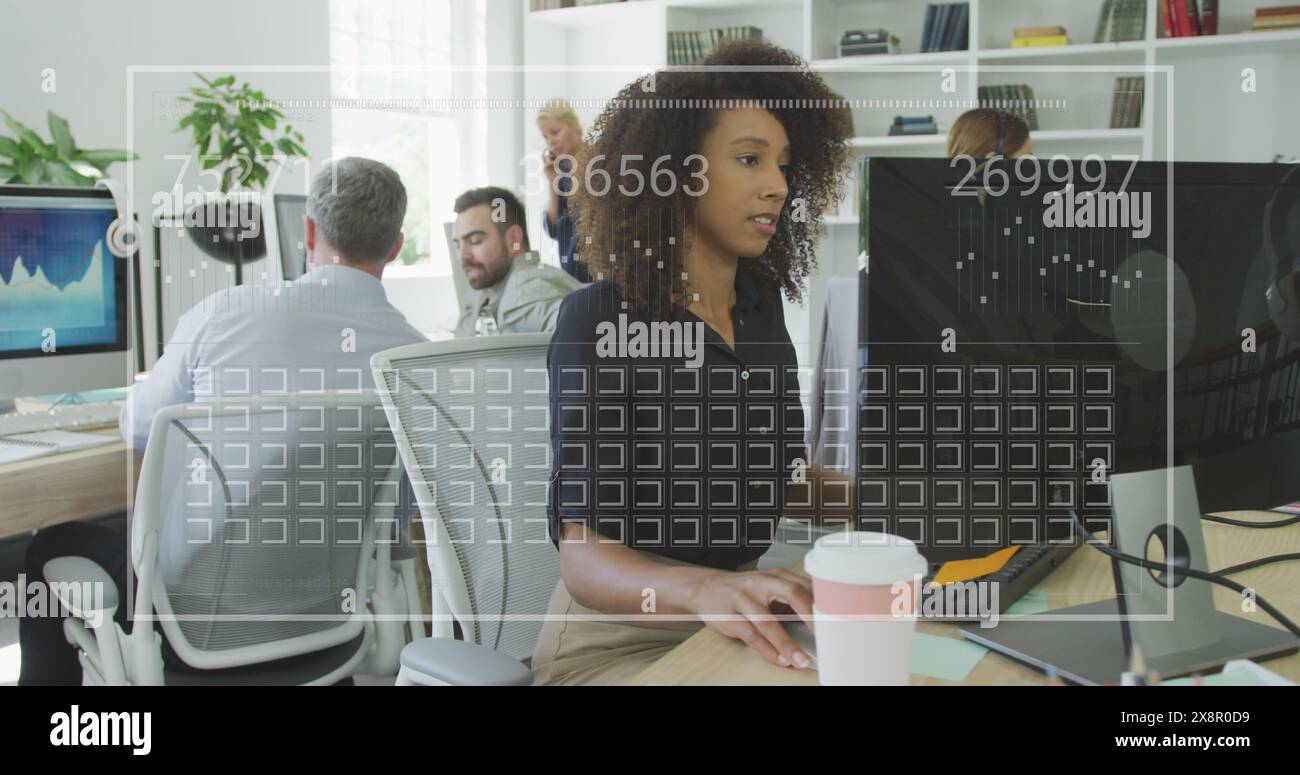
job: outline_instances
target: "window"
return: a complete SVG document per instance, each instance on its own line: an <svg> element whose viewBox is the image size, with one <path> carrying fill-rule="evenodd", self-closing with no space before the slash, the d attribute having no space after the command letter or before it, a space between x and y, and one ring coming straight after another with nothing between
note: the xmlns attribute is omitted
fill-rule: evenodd
<svg viewBox="0 0 1300 775"><path fill-rule="evenodd" d="M487 177L482 110L453 109L451 101L485 94L483 72L454 71L451 67L483 65L486 61L485 0L452 0L443 3L420 0L330 0L331 94L341 102L351 100L356 104L337 104L332 111L332 156L358 155L376 159L393 167L402 177L409 198L404 227L405 243L398 261L437 275L450 275L452 269L443 224L451 220L454 196Z"/></svg>

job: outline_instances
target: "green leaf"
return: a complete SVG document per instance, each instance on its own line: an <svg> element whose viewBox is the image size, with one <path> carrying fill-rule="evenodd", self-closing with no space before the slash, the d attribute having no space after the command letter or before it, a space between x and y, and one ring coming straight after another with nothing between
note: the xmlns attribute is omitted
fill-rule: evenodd
<svg viewBox="0 0 1300 775"><path fill-rule="evenodd" d="M48 178L53 182L60 185L83 187L88 187L94 184L94 178L79 174L66 163L60 160L46 162L45 169Z"/></svg>
<svg viewBox="0 0 1300 775"><path fill-rule="evenodd" d="M43 150L46 146L43 140L32 130L25 125L15 119L5 111L0 111L3 115L5 124L17 135L20 140L26 144L34 151L44 156ZM52 151L48 152L52 155Z"/></svg>
<svg viewBox="0 0 1300 775"><path fill-rule="evenodd" d="M269 142L263 142L260 146L260 153L264 156L272 156L275 152L275 147Z"/></svg>
<svg viewBox="0 0 1300 775"><path fill-rule="evenodd" d="M211 155L204 157L201 161L201 168L204 170L212 169L220 165L224 159Z"/></svg>
<svg viewBox="0 0 1300 775"><path fill-rule="evenodd" d="M195 72L195 76L199 78L204 83L210 87L213 87L213 82L209 80L201 74Z"/></svg>
<svg viewBox="0 0 1300 775"><path fill-rule="evenodd" d="M0 155L15 160L21 159L27 155L22 152L22 146L10 138L6 137L0 137Z"/></svg>
<svg viewBox="0 0 1300 775"><path fill-rule="evenodd" d="M235 75L227 75L216 79L210 84L215 87L233 85L235 81Z"/></svg>
<svg viewBox="0 0 1300 775"><path fill-rule="evenodd" d="M27 160L20 170L20 175L24 183L31 184L36 184L40 182L44 176L43 161L35 156Z"/></svg>
<svg viewBox="0 0 1300 775"><path fill-rule="evenodd" d="M199 115L196 113L192 113L182 118L178 125L177 129L183 129L192 125Z"/></svg>
<svg viewBox="0 0 1300 775"><path fill-rule="evenodd" d="M131 153L117 149L84 149L76 152L73 158L80 161L85 161L96 166L120 162L139 160L138 154Z"/></svg>
<svg viewBox="0 0 1300 775"><path fill-rule="evenodd" d="M56 148L60 157L67 159L72 159L76 149L67 121L51 111L47 111L47 122Z"/></svg>

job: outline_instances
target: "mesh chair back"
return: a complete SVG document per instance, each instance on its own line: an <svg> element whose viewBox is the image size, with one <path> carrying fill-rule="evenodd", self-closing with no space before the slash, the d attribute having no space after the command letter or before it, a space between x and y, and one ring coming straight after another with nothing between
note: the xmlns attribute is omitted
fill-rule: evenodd
<svg viewBox="0 0 1300 775"><path fill-rule="evenodd" d="M366 575L374 541L373 511L400 498L400 464L383 409L374 393L302 395L197 404L165 409L156 417L147 449L135 529L157 529L158 571L153 602L169 640L182 658L198 667L233 666L296 655L343 643L361 634L366 606Z"/></svg>
<svg viewBox="0 0 1300 775"><path fill-rule="evenodd" d="M559 557L549 540L545 510L551 463L547 394L546 350L550 334L523 334L429 343L398 348L375 355L372 365L425 523L427 541L446 541L446 546L429 546L432 565L444 556L446 568L433 567L436 594L441 592L467 639L521 659L531 656L551 594L559 577Z"/></svg>

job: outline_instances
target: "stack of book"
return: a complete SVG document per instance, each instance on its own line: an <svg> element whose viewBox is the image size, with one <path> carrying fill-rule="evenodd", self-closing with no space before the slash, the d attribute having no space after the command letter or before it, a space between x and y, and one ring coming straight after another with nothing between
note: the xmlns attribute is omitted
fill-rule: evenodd
<svg viewBox="0 0 1300 775"><path fill-rule="evenodd" d="M762 29L751 26L738 26L697 31L671 32L667 33L668 65L683 65L694 64L704 59L723 43L734 40L762 37Z"/></svg>
<svg viewBox="0 0 1300 775"><path fill-rule="evenodd" d="M604 4L608 4L618 2L625 2L625 0L530 0L529 6L531 11L540 11L553 10L563 8L571 8L577 6L586 6Z"/></svg>
<svg viewBox="0 0 1300 775"><path fill-rule="evenodd" d="M1300 5L1256 8L1252 31L1259 31L1300 28Z"/></svg>
<svg viewBox="0 0 1300 775"><path fill-rule="evenodd" d="M968 3L950 3L941 5L927 4L921 41L921 52L958 51L967 50L968 46L969 7Z"/></svg>
<svg viewBox="0 0 1300 775"><path fill-rule="evenodd" d="M1117 42L1142 40L1145 34L1146 0L1105 0L1094 33L1093 42Z"/></svg>
<svg viewBox="0 0 1300 775"><path fill-rule="evenodd" d="M978 100L981 107L989 108L1017 116L1025 121L1031 131L1037 131L1039 127L1032 89L1028 85L1016 84L1012 85L1002 85L980 86L978 90Z"/></svg>
<svg viewBox="0 0 1300 775"><path fill-rule="evenodd" d="M932 116L896 116L888 132L889 136L933 135L938 133L937 127Z"/></svg>
<svg viewBox="0 0 1300 775"><path fill-rule="evenodd" d="M1061 26L1039 26L1035 27L1019 27L1014 29L1011 48L1023 48L1068 45L1069 41L1065 28Z"/></svg>
<svg viewBox="0 0 1300 775"><path fill-rule="evenodd" d="M1116 79L1109 128L1136 128L1140 126L1144 91L1144 77L1121 77Z"/></svg>
<svg viewBox="0 0 1300 775"><path fill-rule="evenodd" d="M1218 0L1175 0L1161 0L1160 13L1164 37L1181 37L1217 34L1217 22Z"/></svg>
<svg viewBox="0 0 1300 775"><path fill-rule="evenodd" d="M860 30L846 31L841 38L840 47L840 57L899 53L899 39L889 34L887 30L882 28L874 30Z"/></svg>

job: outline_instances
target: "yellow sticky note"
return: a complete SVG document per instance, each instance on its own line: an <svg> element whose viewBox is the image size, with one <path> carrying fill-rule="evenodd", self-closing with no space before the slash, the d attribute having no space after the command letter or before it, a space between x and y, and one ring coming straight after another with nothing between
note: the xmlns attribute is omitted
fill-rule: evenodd
<svg viewBox="0 0 1300 775"><path fill-rule="evenodd" d="M931 582L939 585L966 581L976 579L999 571L1011 558L1018 550L1020 546L1012 546L993 553L985 557L965 560L949 561L944 564Z"/></svg>

